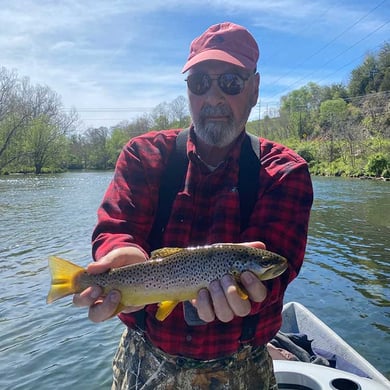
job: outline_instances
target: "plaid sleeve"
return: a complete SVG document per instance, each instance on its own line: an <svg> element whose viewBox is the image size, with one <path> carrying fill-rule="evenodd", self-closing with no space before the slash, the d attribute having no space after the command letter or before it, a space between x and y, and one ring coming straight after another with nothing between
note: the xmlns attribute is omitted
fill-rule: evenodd
<svg viewBox="0 0 390 390"><path fill-rule="evenodd" d="M310 176L306 162L287 148L274 147L270 150L263 150L263 157L260 175L260 192L250 221L250 225L245 233L251 239L257 238L264 242L268 250L278 253L288 259L288 269L278 278L264 282L268 290L267 299L260 304L254 303L252 307L252 313L258 312L262 308L282 301L287 286L298 274L302 265L306 246L310 212L313 200L313 190Z"/></svg>
<svg viewBox="0 0 390 390"><path fill-rule="evenodd" d="M98 259L114 249L126 246L136 246L145 252L149 252L149 246L147 241L154 218L158 195L158 189L161 173L166 163L167 157L174 144L177 130L164 132L153 132L135 138L128 143L122 151L117 161L114 176L108 187L98 211L98 221L92 236L92 252L94 259Z"/></svg>

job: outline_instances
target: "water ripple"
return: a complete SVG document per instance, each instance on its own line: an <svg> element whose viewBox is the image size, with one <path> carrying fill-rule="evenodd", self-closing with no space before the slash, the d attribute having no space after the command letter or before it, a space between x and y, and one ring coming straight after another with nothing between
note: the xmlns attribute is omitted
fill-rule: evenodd
<svg viewBox="0 0 390 390"><path fill-rule="evenodd" d="M62 388L66 386L74 389L109 389L111 378L111 363L123 326L117 319L96 325L88 321L86 311L72 306L70 297L47 307L45 300L49 287L48 256L58 254L85 266L90 260L90 237L96 218L96 211L112 173L86 172L34 177L24 176L0 178L0 277L4 286L0 299L0 388L17 390ZM390 339L389 310L389 250L384 238L390 236L390 223L386 212L389 208L389 183L380 183L326 179L314 179L316 197L313 209L306 260L299 276L287 289L286 300L299 300L323 319L378 368L389 375L390 362L386 354Z"/></svg>

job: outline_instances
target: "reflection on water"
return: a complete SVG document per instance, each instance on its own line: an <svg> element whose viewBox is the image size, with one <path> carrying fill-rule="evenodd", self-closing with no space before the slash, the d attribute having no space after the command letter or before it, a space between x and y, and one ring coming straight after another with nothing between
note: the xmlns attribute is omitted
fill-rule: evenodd
<svg viewBox="0 0 390 390"><path fill-rule="evenodd" d="M90 260L90 234L95 223L96 209L113 173L79 173L60 175L0 177L0 277L4 287L0 299L0 389L49 389L69 387L73 389L109 389L111 373L111 360L122 329L118 320L95 326L88 321L84 310L73 308L69 299L48 307L45 302L50 278L47 266L47 258L54 253L86 265Z"/></svg>
<svg viewBox="0 0 390 390"><path fill-rule="evenodd" d="M390 227L390 214L386 211L390 209L390 196L384 196L388 190L388 184L380 182L376 183L351 180L344 180L340 186L333 186L333 192L326 180L316 182L316 199L311 220L310 243L307 257L308 261L318 262L321 267L331 270L342 277L348 279L354 284L354 288L358 291L373 304L383 307L390 306L390 300L388 279L390 274L390 265L388 261L390 250L387 246L386 237L389 237ZM326 207L329 202L332 207ZM320 255L316 259L316 252Z"/></svg>
<svg viewBox="0 0 390 390"><path fill-rule="evenodd" d="M46 259L54 253L83 265L90 261L90 236L95 222L96 210L111 177L111 173L82 172L59 175L0 177L0 277L4 287L0 296L0 388L25 389L49 389L70 387L74 389L109 389L111 379L111 361L123 327L117 319L100 324L92 324L86 318L86 311L71 306L71 299L57 302L49 307L45 303L50 280ZM308 307L332 327L380 370L390 376L388 350L390 335L389 250L387 244L390 231L389 203L390 184L381 182L319 178L314 178L315 200L311 221L306 261L299 276L288 289L285 299L299 301Z"/></svg>
<svg viewBox="0 0 390 390"><path fill-rule="evenodd" d="M311 219L308 245L305 263L297 280L290 286L286 295L286 300L297 300L304 303L334 329L371 362L389 376L390 372L390 360L388 350L390 339L390 296L389 277L390 273L388 239L390 231L390 188L389 183L368 181L322 178L314 178L315 199Z"/></svg>

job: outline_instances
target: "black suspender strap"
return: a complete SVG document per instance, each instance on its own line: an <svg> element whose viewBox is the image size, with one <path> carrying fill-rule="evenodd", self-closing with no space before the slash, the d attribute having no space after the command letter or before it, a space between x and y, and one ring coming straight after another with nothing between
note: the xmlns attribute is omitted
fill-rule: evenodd
<svg viewBox="0 0 390 390"><path fill-rule="evenodd" d="M251 213L252 213L257 197L259 182L260 158L260 152L259 141L257 137L248 134L244 139L240 156L239 165L239 175L238 182L240 201L241 232L248 226ZM258 313L253 315L249 315L243 318L242 332L240 338L240 343L248 343L252 341L255 335L258 322L260 318L260 314ZM256 154L251 144L253 142L258 151L259 155Z"/></svg>
<svg viewBox="0 0 390 390"><path fill-rule="evenodd" d="M255 144L259 151L259 141L257 137L248 134L243 141L239 162L239 170L238 185L240 201L240 227L242 232L248 225L251 213L252 213L257 197L259 181L260 162L259 158L253 149L251 142L255 139Z"/></svg>
<svg viewBox="0 0 390 390"><path fill-rule="evenodd" d="M149 238L149 243L152 250L160 248L162 245L162 239L165 228L168 222L174 200L177 194L183 185L185 178L188 165L188 161L186 144L189 133L189 128L181 130L176 139L175 149L172 152L168 160L167 167L162 175L160 183L159 198L155 219Z"/></svg>

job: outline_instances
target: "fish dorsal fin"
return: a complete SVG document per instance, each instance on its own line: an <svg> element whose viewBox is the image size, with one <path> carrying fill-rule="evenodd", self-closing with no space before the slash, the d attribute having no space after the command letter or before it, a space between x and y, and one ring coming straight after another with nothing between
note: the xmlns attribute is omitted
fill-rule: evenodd
<svg viewBox="0 0 390 390"><path fill-rule="evenodd" d="M183 251L183 248L165 247L167 248L163 248L157 249L151 252L151 259L163 258L168 257L179 252Z"/></svg>

